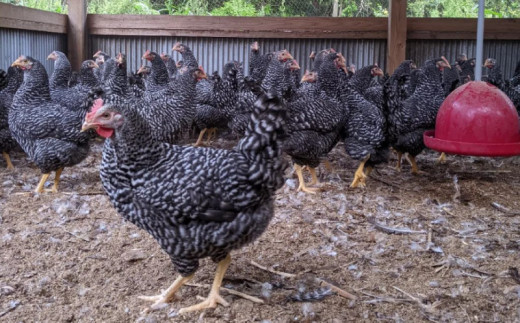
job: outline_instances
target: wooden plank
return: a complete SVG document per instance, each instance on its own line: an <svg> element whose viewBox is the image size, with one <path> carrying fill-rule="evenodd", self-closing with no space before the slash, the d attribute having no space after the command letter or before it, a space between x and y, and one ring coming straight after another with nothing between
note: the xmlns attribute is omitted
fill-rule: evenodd
<svg viewBox="0 0 520 323"><path fill-rule="evenodd" d="M5 28L40 31L54 33L67 33L67 17L66 15L13 5L4 3L0 3L0 28Z"/></svg>
<svg viewBox="0 0 520 323"><path fill-rule="evenodd" d="M388 30L387 53L387 58L386 71L391 74L405 58L406 54L407 26L407 18L406 14L407 4L406 0L390 0L389 5Z"/></svg>
<svg viewBox="0 0 520 323"><path fill-rule="evenodd" d="M79 70L82 62L86 59L87 55L86 51L87 49L86 43L87 37L87 30L86 26L87 14L87 9L86 0L68 0L68 57L74 70Z"/></svg>
<svg viewBox="0 0 520 323"><path fill-rule="evenodd" d="M387 18L342 18L320 17L300 17L288 18L266 17L216 17L194 16L154 16L152 20L149 16L123 15L87 15L87 26L89 34L96 35L152 36L180 36L203 37L271 38L317 38L376 39L386 39Z"/></svg>
<svg viewBox="0 0 520 323"><path fill-rule="evenodd" d="M471 18L408 18L407 26L408 30L407 35L408 39L476 39L477 19ZM485 22L484 36L485 40L495 39L498 40L520 40L520 19L507 19L487 18Z"/></svg>

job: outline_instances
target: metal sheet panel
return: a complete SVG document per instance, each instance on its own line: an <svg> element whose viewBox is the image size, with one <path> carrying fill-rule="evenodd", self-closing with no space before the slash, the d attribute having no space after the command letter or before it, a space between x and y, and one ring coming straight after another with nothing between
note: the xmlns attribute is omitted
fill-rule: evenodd
<svg viewBox="0 0 520 323"><path fill-rule="evenodd" d="M53 72L53 61L47 61L47 57L52 51L57 50L67 53L67 39L65 34L61 34L22 30L14 29L0 28L0 48L1 53L0 58L0 68L6 70L14 60L23 54L30 56L42 62L46 68L49 74Z"/></svg>
<svg viewBox="0 0 520 323"><path fill-rule="evenodd" d="M244 66L248 66L250 45L255 39L221 38L166 37L131 37L109 36L89 36L89 53L94 53L100 49L111 55L115 55L120 51L126 53L129 71L136 71L144 62L141 58L144 52L148 49L159 53L164 52L171 54L171 49L176 42L180 41L191 48L200 63L208 73L218 70L221 74L224 64L232 60L244 62ZM308 57L311 52L331 47L344 54L349 62L361 67L376 62L384 67L386 60L386 40L307 39L260 39L261 52L268 52L287 48L298 61L303 70L309 68L310 61ZM172 55L176 60L181 59L177 52Z"/></svg>
<svg viewBox="0 0 520 323"><path fill-rule="evenodd" d="M421 65L425 60L443 55L451 62L454 62L456 58L459 54L464 53L470 58L476 57L476 40L409 40L407 43L407 58L411 59ZM505 78L511 78L517 63L520 59L520 41L508 40L484 40L484 59L491 57L496 59L502 71ZM477 66L481 66L484 62L480 62ZM483 75L488 74L484 69Z"/></svg>

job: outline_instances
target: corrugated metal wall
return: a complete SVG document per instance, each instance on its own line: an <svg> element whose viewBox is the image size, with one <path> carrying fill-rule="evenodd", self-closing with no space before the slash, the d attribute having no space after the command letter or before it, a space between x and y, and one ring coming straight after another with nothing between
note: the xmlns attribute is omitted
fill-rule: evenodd
<svg viewBox="0 0 520 323"><path fill-rule="evenodd" d="M128 65L129 70L135 71L143 64L142 55L147 49L158 52L165 52L171 54L171 49L175 42L179 41L190 47L208 74L216 70L221 72L225 63L235 60L244 62L244 66L248 66L250 45L255 39L217 38L162 37L129 37L107 36L91 36L89 40L89 52L93 53L100 49L112 55L121 51L127 55ZM344 54L348 62L361 66L367 65L376 62L384 66L386 59L386 40L352 40L330 39L260 39L261 52L267 52L287 48L298 61L303 70L309 67L310 62L308 57L311 52L331 47ZM181 56L174 52L173 56L177 61Z"/></svg>
<svg viewBox="0 0 520 323"><path fill-rule="evenodd" d="M456 58L459 54L464 53L470 58L476 57L476 41L472 40L409 40L407 43L407 58L411 59L421 65L425 60L443 55L451 62L454 62ZM505 78L511 78L517 63L520 59L520 41L496 40L486 40L484 43L483 58L487 58L491 57L496 59L501 68ZM482 62L476 65L484 65ZM483 75L488 74L484 70Z"/></svg>
<svg viewBox="0 0 520 323"><path fill-rule="evenodd" d="M0 28L0 46L1 50L0 61L0 68L5 70L21 55L27 55L37 59L44 64L49 74L53 72L53 61L47 61L47 57L52 51L57 50L65 52L67 51L67 40L65 34L61 34L22 30L14 29Z"/></svg>

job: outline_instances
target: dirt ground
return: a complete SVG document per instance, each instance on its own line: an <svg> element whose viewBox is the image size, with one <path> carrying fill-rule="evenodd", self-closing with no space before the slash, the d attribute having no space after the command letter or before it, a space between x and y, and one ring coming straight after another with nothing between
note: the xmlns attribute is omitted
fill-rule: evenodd
<svg viewBox="0 0 520 323"><path fill-rule="evenodd" d="M205 259L192 282L203 286L185 286L179 295L180 300L153 312L140 313L149 304L139 299L138 295L155 295L173 281L176 275L168 257L147 233L122 220L103 193L98 171L102 148L98 142L89 157L80 165L64 170L59 194L33 194L33 190L39 179L39 171L20 153L12 154L16 171L6 171L4 162L0 160L0 321L5 322L254 322L374 322L448 321L453 322L520 322L520 277L514 273L520 265L520 158L495 159L457 156L449 156L445 165L436 165L437 152L427 151L417 158L424 175L412 176L407 162L400 174L391 167L395 162L379 166L369 178L366 189L349 189L357 163L344 155L341 144L331 152L332 172L320 167L322 190L315 195L296 192L297 178L291 177L277 195L276 214L267 231L254 243L232 254L233 260L224 280L224 287L260 298L265 303L259 304L223 291L222 295L232 305L179 316L178 309L198 302L198 296L207 296L216 265ZM307 300L331 291L319 285L320 278L358 297L353 301L336 294L312 301ZM297 274L290 279L273 271ZM252 265L251 261L267 267L271 272ZM214 146L231 145L221 139ZM305 302L294 301L298 298L308 298Z"/></svg>

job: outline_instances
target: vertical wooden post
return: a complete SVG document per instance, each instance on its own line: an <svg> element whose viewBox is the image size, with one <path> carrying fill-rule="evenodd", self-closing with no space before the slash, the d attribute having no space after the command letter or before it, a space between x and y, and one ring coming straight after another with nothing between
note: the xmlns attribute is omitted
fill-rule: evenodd
<svg viewBox="0 0 520 323"><path fill-rule="evenodd" d="M82 62L87 58L86 51L87 50L86 43L87 38L86 29L87 7L86 0L68 0L68 35L67 33L68 41L68 57L71 63L73 70L79 70Z"/></svg>
<svg viewBox="0 0 520 323"><path fill-rule="evenodd" d="M387 43L387 58L386 71L391 74L405 58L406 54L407 26L407 18L406 14L407 10L407 2L404 0L389 0L388 32Z"/></svg>

